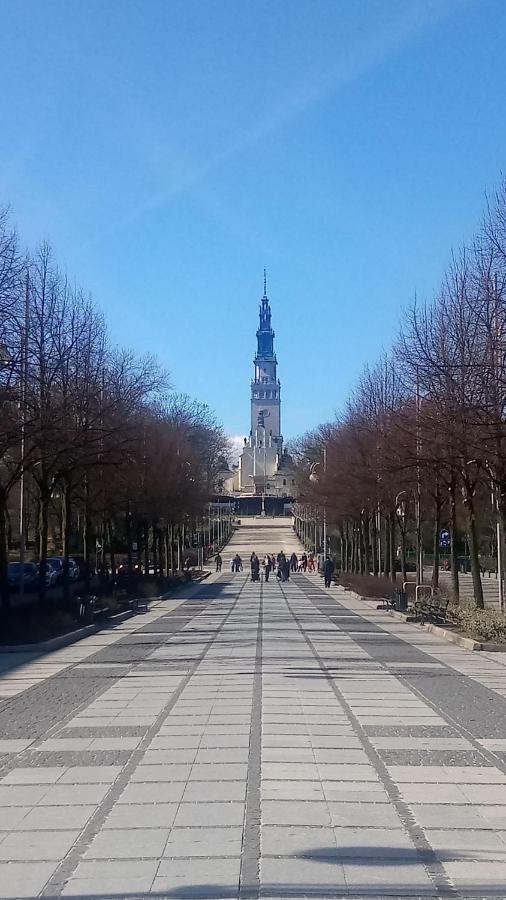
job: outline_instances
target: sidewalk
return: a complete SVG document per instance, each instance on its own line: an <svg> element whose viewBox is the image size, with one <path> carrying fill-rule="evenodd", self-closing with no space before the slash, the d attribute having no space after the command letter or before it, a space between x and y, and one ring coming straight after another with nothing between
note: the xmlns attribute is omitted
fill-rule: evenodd
<svg viewBox="0 0 506 900"><path fill-rule="evenodd" d="M173 610L158 609L137 628L0 705L0 725L4 739L29 741L29 748L5 747L0 772L0 897L163 898L191 898L356 897L503 897L506 880L506 699L487 684L490 668L464 670L475 657L382 614L337 588L322 589L319 577L294 576L288 583L251 584L248 575L223 575L194 589ZM494 661L496 677L506 669Z"/></svg>

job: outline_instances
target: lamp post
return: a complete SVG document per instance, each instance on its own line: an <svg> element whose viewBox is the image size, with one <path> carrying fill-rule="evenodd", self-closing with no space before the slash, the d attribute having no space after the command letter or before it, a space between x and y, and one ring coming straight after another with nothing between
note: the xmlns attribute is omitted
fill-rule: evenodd
<svg viewBox="0 0 506 900"><path fill-rule="evenodd" d="M323 501L323 547L323 555L325 560L327 553L327 516L326 501L324 496ZM316 471L320 465L320 462L312 462L310 468L309 480L313 482L318 482L319 477ZM327 470L327 449L325 444L323 447L323 473L326 474Z"/></svg>

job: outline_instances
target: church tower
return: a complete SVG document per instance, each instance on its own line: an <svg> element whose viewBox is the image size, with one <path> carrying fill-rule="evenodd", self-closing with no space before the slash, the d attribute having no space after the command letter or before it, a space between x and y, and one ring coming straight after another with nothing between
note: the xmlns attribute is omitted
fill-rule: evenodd
<svg viewBox="0 0 506 900"><path fill-rule="evenodd" d="M271 310L266 287L266 275L264 269L264 291L260 301L259 326L256 333L257 347L254 359L254 376L251 382L251 419L249 436L244 438L244 445L238 462L237 483L239 492L246 496L262 496L262 513L266 497L286 497L293 496L295 481L295 473L287 467L288 457L283 451L283 439L281 433L281 394L280 383L277 377L277 361L274 349L274 332L271 321Z"/></svg>
<svg viewBox="0 0 506 900"><path fill-rule="evenodd" d="M266 447L281 450L280 385L277 375L277 360L274 351L274 339L275 335L271 323L271 310L266 291L266 273L264 269L264 292L260 302L259 319L259 327L256 333L257 343L257 350L254 360L254 377L251 383L251 430L250 437L251 445L258 447L263 445L264 439Z"/></svg>

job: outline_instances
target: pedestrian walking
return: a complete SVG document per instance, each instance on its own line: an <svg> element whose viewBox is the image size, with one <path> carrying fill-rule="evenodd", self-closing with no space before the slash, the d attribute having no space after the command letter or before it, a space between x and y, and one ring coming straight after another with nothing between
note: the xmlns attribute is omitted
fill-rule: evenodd
<svg viewBox="0 0 506 900"><path fill-rule="evenodd" d="M254 551L250 557L251 579L253 581L259 581L260 563L258 557Z"/></svg>
<svg viewBox="0 0 506 900"><path fill-rule="evenodd" d="M328 555L325 560L323 568L324 570L324 580L326 588L330 588L331 585L332 575L334 571L334 562Z"/></svg>
<svg viewBox="0 0 506 900"><path fill-rule="evenodd" d="M310 572L314 572L315 570L315 566L314 553L310 551L307 562L307 567Z"/></svg>
<svg viewBox="0 0 506 900"><path fill-rule="evenodd" d="M295 552L294 551L291 555L290 560L290 571L292 572L296 572L298 567L298 558Z"/></svg>
<svg viewBox="0 0 506 900"><path fill-rule="evenodd" d="M235 571L235 559L233 556L230 560L230 569L231 573L234 573Z"/></svg>
<svg viewBox="0 0 506 900"><path fill-rule="evenodd" d="M272 566L271 561L269 554L266 554L265 558L264 559L264 572L265 582L267 583L269 580L269 578Z"/></svg>
<svg viewBox="0 0 506 900"><path fill-rule="evenodd" d="M216 572L221 572L222 568L222 558L220 554L218 553L215 558L216 566Z"/></svg>
<svg viewBox="0 0 506 900"><path fill-rule="evenodd" d="M284 582L289 581L290 575L290 561L285 558L283 563L282 564L282 579Z"/></svg>
<svg viewBox="0 0 506 900"><path fill-rule="evenodd" d="M298 571L301 572L305 572L307 568L307 555L304 551L303 553L298 566Z"/></svg>

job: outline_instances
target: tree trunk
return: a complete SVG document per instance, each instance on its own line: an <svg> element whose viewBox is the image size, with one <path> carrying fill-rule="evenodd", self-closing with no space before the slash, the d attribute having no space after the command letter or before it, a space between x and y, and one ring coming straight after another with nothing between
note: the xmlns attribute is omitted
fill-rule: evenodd
<svg viewBox="0 0 506 900"><path fill-rule="evenodd" d="M439 586L439 573L440 551L441 512L441 500L440 495L439 486L437 483L436 487L436 491L434 513L433 553L432 590L437 590Z"/></svg>
<svg viewBox="0 0 506 900"><path fill-rule="evenodd" d="M355 525L356 524L352 523L351 530L351 570L353 574L357 574L356 553L356 530Z"/></svg>
<svg viewBox="0 0 506 900"><path fill-rule="evenodd" d="M144 558L144 571L146 576L150 575L149 574L149 527L146 521L143 527L143 536Z"/></svg>
<svg viewBox="0 0 506 900"><path fill-rule="evenodd" d="M38 589L39 603L44 604L46 595L46 574L45 574L47 558L48 530L49 507L51 492L46 488L42 488L40 492L39 519L39 580Z"/></svg>
<svg viewBox="0 0 506 900"><path fill-rule="evenodd" d="M2 611L7 614L11 608L8 578L8 563L7 542L6 519L7 496L4 491L0 491L0 594Z"/></svg>
<svg viewBox="0 0 506 900"><path fill-rule="evenodd" d="M450 507L450 551L451 581L452 591L455 601L459 602L459 582L458 559L458 548L457 550L458 538L457 513L456 506L456 486L454 476L452 476L449 489Z"/></svg>
<svg viewBox="0 0 506 900"><path fill-rule="evenodd" d="M365 518L362 514L361 519L361 534L363 553L363 573L368 576L370 573L369 548L369 523L368 518Z"/></svg>
<svg viewBox="0 0 506 900"><path fill-rule="evenodd" d="M85 472L84 483L84 499L83 522L83 554L85 562L85 589L88 593L90 589L91 575L90 561L91 549L90 545L91 541L90 526L89 501L89 497L90 491L88 474Z"/></svg>
<svg viewBox="0 0 506 900"><path fill-rule="evenodd" d="M396 517L395 512L389 512L389 543L390 557L389 561L390 575L391 579L394 584L396 583L396 546L395 548L396 540Z"/></svg>
<svg viewBox="0 0 506 900"><path fill-rule="evenodd" d="M371 546L372 572L374 576L378 575L377 541L376 525L374 512L370 519L369 525Z"/></svg>
<svg viewBox="0 0 506 900"><path fill-rule="evenodd" d="M384 540L383 561L384 559L383 568L383 573L385 577L390 577L390 524L388 515L385 514L384 519L384 526L383 528Z"/></svg>
<svg viewBox="0 0 506 900"><path fill-rule="evenodd" d="M116 576L116 564L115 560L114 537L114 532L113 525L111 520L109 520L108 525L109 544L110 552L110 565L113 582Z"/></svg>
<svg viewBox="0 0 506 900"><path fill-rule="evenodd" d="M125 529L127 549L128 573L130 579L133 573L133 562L132 539L131 518L131 514L129 509L128 509L125 516Z"/></svg>
<svg viewBox="0 0 506 900"><path fill-rule="evenodd" d="M152 525L152 545L153 567L153 574L156 579L158 572L158 566L157 543L157 532L156 525L154 522Z"/></svg>
<svg viewBox="0 0 506 900"><path fill-rule="evenodd" d="M168 526L165 526L164 531L164 561L165 559L164 574L166 578L169 574L169 531Z"/></svg>
<svg viewBox="0 0 506 900"><path fill-rule="evenodd" d="M69 544L71 532L72 506L72 488L70 478L65 478L63 484L63 516L62 518L63 530L63 598L65 606L70 606L69 566Z"/></svg>
<svg viewBox="0 0 506 900"><path fill-rule="evenodd" d="M484 609L483 589L479 563L478 542L474 501L472 490L466 479L464 479L465 504L467 512L468 524L469 547L474 596L476 608Z"/></svg>
<svg viewBox="0 0 506 900"><path fill-rule="evenodd" d="M178 571L182 571L183 561L183 541L181 527L179 524L178 529L177 539L178 561Z"/></svg>
<svg viewBox="0 0 506 900"><path fill-rule="evenodd" d="M174 576L175 572L174 546L174 527L172 523L170 526L170 563L171 575Z"/></svg>

